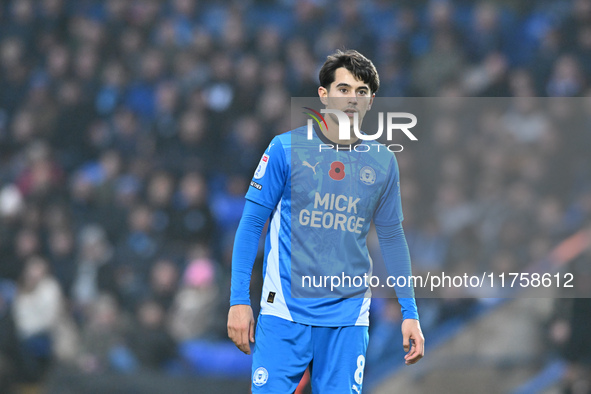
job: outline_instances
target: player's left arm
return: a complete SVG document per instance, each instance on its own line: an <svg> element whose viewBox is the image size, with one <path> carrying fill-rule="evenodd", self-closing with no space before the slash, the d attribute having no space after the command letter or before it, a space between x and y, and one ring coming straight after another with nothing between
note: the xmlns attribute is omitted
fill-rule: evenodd
<svg viewBox="0 0 591 394"><path fill-rule="evenodd" d="M373 217L373 221L376 229L381 250L386 266L389 275L396 277L402 276L407 278L405 287L396 287L396 292L401 308L403 318L402 329L404 350L408 352L405 357L405 363L409 365L417 362L424 356L424 337L420 328L419 317L414 296L414 289L410 278L412 274L410 254L402 226L403 216L402 212L398 165L395 156L392 156L385 187Z"/></svg>
<svg viewBox="0 0 591 394"><path fill-rule="evenodd" d="M418 313L414 296L414 290L410 281L404 281L409 285L402 287L396 287L396 293L401 307L403 319L402 327L403 343L403 347L406 353L405 357L405 364L410 365L416 363L424 356L424 346L425 340L420 326ZM408 279L412 274L409 252L401 222L394 225L386 225L375 223L381 250L389 275L396 277L402 276Z"/></svg>

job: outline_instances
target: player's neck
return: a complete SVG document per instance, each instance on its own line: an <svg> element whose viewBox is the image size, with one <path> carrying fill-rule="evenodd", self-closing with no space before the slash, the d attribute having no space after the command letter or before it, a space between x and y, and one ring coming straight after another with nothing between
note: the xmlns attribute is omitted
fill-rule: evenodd
<svg viewBox="0 0 591 394"><path fill-rule="evenodd" d="M321 125L320 130L328 140L337 144L342 145L351 145L357 142L359 138L358 139L351 128L350 134L351 138L347 139L339 139L339 127L338 123L334 122L330 117L326 117L326 123L329 129L327 129Z"/></svg>

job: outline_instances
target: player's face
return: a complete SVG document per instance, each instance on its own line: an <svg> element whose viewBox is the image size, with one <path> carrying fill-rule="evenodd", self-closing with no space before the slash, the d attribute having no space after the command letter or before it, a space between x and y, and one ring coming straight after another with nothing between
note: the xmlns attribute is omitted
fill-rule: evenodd
<svg viewBox="0 0 591 394"><path fill-rule="evenodd" d="M358 116L359 127L361 127L361 123L375 96L371 91L368 84L363 81L356 78L350 71L343 67L335 69L335 79L328 89L321 87L319 89L319 96L328 109L337 109L343 111L351 120L351 127L353 127L353 117L356 112ZM333 114L328 115L338 124L337 117Z"/></svg>

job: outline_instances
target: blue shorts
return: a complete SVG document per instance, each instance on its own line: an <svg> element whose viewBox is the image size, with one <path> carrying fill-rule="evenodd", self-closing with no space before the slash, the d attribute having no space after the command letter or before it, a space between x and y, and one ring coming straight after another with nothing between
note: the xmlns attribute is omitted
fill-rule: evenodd
<svg viewBox="0 0 591 394"><path fill-rule="evenodd" d="M285 394L294 392L307 367L310 366L312 393L361 393L365 361L365 356L369 338L367 326L325 327L311 326L293 322L271 315L259 315L256 331L253 358L252 393L260 393Z"/></svg>

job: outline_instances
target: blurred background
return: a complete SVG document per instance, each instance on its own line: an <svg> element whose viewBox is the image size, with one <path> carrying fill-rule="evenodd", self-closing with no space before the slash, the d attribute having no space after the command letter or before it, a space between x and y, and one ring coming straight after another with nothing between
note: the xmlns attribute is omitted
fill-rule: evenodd
<svg viewBox="0 0 591 394"><path fill-rule="evenodd" d="M515 100L502 112L491 111L476 122L467 122L451 108L415 146L398 154L407 236L415 273L436 269L462 272L487 263L510 273L543 261L553 270L577 268L581 286L590 284L591 162L591 0L392 1L320 0L247 1L147 0L3 0L0 9L0 393L248 393L251 360L227 341L226 329L233 236L242 212L245 191L261 154L273 136L289 130L291 97L316 95L318 69L336 48L355 48L373 60L382 78L379 96L443 97L444 103L456 97L574 97L589 109L574 117L566 104L554 111L542 111L528 100ZM426 357L416 366L404 369L399 307L395 299L374 299L364 386L368 393L536 393L591 393L591 305L588 299L470 299L450 297L417 300L427 347ZM253 274L252 299L256 311L262 282L260 255ZM372 235L372 251L380 253Z"/></svg>

